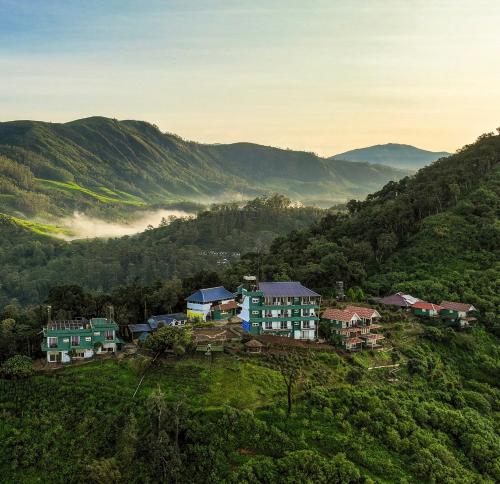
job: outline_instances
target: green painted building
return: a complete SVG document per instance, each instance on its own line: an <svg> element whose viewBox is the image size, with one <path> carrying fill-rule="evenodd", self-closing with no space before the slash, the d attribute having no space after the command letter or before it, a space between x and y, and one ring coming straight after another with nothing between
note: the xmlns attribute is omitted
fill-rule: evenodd
<svg viewBox="0 0 500 484"><path fill-rule="evenodd" d="M438 314L443 318L450 320L456 323L461 327L468 327L471 323L476 322L476 317L475 317L478 313L477 309L470 303L462 303L450 301L442 301L440 305L441 309Z"/></svg>
<svg viewBox="0 0 500 484"><path fill-rule="evenodd" d="M84 318L80 319L64 321L52 321L43 330L43 334L42 351L46 352L48 363L65 363L69 362L73 359L81 359L90 358L97 354L117 351L117 345L122 341L117 337L118 326L114 321L106 318L92 318L90 321Z"/></svg>
<svg viewBox="0 0 500 484"><path fill-rule="evenodd" d="M305 340L313 340L317 338L317 331L321 296L313 291L305 287L299 282L262 282L257 284L253 278L248 278L249 282L238 287L241 311L239 317L243 320L242 325L244 330L253 335L275 335Z"/></svg>

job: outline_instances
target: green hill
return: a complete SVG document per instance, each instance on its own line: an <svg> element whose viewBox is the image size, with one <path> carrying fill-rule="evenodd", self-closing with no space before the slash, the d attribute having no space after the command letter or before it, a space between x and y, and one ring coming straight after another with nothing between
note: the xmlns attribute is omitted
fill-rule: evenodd
<svg viewBox="0 0 500 484"><path fill-rule="evenodd" d="M13 215L31 217L35 215L54 217L77 210L89 213L112 214L131 208L182 200L201 201L222 201L238 197L251 198L257 195L279 192L298 200L315 200L327 205L355 196L361 198L389 181L402 178L407 172L389 167L322 159L311 153L291 151L248 143L238 143L227 145L207 145L186 141L175 135L162 133L155 125L138 121L121 121L100 117L93 117L62 124L31 121L0 122L0 211Z"/></svg>
<svg viewBox="0 0 500 484"><path fill-rule="evenodd" d="M378 145L352 150L335 155L329 159L337 159L386 165L404 169L410 169L415 170L423 167L443 157L451 156L449 152L434 152L421 149L410 145L389 143L388 144Z"/></svg>
<svg viewBox="0 0 500 484"><path fill-rule="evenodd" d="M439 302L442 298L469 301L481 309L484 317L492 321L499 314L500 246L500 226L498 220L500 209L500 137L489 134L480 137L476 143L465 147L457 154L440 160L422 169L414 176L391 183L361 202L353 201L348 203L349 214L328 214L310 228L276 240L271 247L271 253L260 266L264 277L298 279L317 289L331 290L332 281L343 280L350 287L362 287L373 295L383 295L391 291L404 290L418 297ZM245 267L241 271L253 270Z"/></svg>

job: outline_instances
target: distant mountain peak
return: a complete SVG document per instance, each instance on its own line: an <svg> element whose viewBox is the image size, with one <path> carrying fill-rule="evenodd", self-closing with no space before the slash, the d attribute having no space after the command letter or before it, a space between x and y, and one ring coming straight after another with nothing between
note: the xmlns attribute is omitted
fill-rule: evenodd
<svg viewBox="0 0 500 484"><path fill-rule="evenodd" d="M408 144L389 143L350 150L333 156L329 159L339 159L360 162L367 162L373 164L382 164L400 168L412 169L416 170L435 161L440 158L449 156L451 154L445 151L437 152L422 149Z"/></svg>

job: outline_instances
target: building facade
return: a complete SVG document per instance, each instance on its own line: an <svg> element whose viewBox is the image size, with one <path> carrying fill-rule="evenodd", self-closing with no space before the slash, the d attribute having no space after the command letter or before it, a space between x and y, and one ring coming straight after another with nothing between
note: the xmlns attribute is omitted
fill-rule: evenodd
<svg viewBox="0 0 500 484"><path fill-rule="evenodd" d="M118 329L118 325L112 320L105 318L93 318L90 320L82 319L63 321L51 321L43 330L43 334L42 351L46 352L48 363L67 363L74 359L81 359L90 358L97 354L117 351L117 345L122 342L117 335Z"/></svg>
<svg viewBox="0 0 500 484"><path fill-rule="evenodd" d="M239 316L242 320L243 329L253 335L270 334L304 340L313 340L317 338L317 331L321 296L313 291L305 287L299 282L262 282L249 285L241 285L238 289L238 294L241 300L241 311Z"/></svg>
<svg viewBox="0 0 500 484"><path fill-rule="evenodd" d="M236 314L237 305L234 294L220 286L211 288L201 289L192 294L186 299L187 303L187 316L189 320L207 321L208 320L227 319Z"/></svg>

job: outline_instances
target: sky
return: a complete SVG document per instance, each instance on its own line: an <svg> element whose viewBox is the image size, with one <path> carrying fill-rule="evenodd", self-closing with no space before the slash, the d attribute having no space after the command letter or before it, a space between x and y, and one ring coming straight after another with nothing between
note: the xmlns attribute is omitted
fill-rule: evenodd
<svg viewBox="0 0 500 484"><path fill-rule="evenodd" d="M187 139L211 143L246 141L331 155L350 149L390 142L411 144L431 150L451 152L500 125L500 1L496 0L211 0L0 0L0 121L27 119L63 122L94 115L145 120Z"/></svg>

